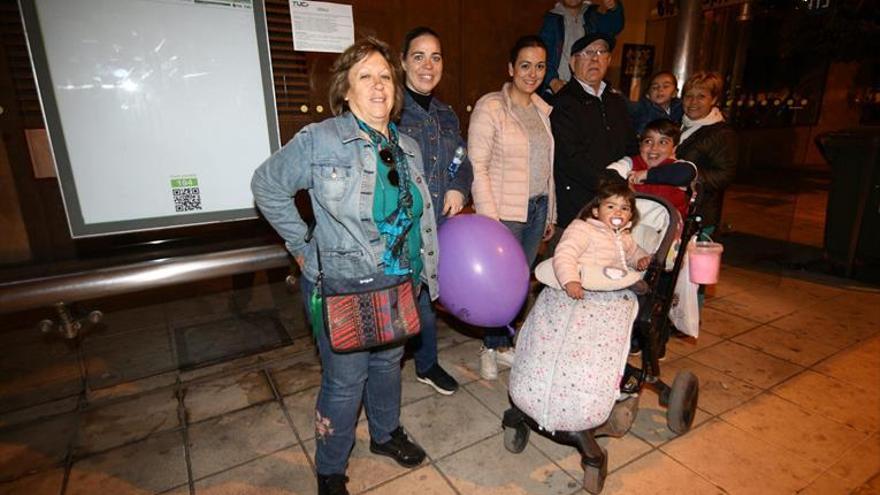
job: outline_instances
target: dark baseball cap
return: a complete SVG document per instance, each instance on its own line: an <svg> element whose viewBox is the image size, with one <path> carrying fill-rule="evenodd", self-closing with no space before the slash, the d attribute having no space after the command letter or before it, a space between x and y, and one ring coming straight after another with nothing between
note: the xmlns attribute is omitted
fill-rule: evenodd
<svg viewBox="0 0 880 495"><path fill-rule="evenodd" d="M577 40L573 44L570 51L570 56L581 51L596 40L603 40L608 44L609 50L613 50L615 45L615 38L604 33L597 32L588 34Z"/></svg>

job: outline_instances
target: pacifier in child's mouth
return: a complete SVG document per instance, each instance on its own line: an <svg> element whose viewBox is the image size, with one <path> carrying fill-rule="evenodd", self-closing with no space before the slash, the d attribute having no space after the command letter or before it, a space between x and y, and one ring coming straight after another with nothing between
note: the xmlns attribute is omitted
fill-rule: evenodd
<svg viewBox="0 0 880 495"><path fill-rule="evenodd" d="M623 223L623 219L618 217L612 217L610 221L613 226L618 227L622 226Z"/></svg>

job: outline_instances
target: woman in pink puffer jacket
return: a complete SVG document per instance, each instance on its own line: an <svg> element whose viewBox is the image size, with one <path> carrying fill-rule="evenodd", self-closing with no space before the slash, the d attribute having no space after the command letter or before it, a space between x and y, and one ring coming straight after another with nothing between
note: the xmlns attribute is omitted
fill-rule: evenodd
<svg viewBox="0 0 880 495"><path fill-rule="evenodd" d="M553 176L554 143L549 120L550 107L534 92L540 87L546 71L547 50L538 36L524 36L518 40L511 51L508 69L512 81L505 84L501 91L489 93L477 102L470 119L468 139L468 153L473 169L472 195L477 213L501 221L513 234L522 246L529 266L534 262L541 240L552 237L556 216L556 203ZM481 377L489 380L497 378L498 364L511 366L515 355L505 328L485 329L484 346L481 352Z"/></svg>

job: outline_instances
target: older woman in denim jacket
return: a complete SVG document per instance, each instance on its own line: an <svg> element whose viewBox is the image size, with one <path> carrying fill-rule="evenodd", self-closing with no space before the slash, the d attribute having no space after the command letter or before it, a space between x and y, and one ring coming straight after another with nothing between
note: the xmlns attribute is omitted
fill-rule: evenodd
<svg viewBox="0 0 880 495"><path fill-rule="evenodd" d="M436 219L438 226L448 217L457 214L466 203L473 178L472 166L466 155L466 145L461 135L458 118L450 106L434 97L432 93L442 79L443 59L439 36L431 28L417 27L405 34L401 56L406 78L404 106L399 125L401 132L414 138L419 144L422 154L425 176L432 201L441 207L435 208ZM440 394L451 395L458 389L458 382L439 365L436 334L436 314L427 293L423 292L419 299L419 314L422 325L420 335L411 340L409 345L413 346L417 380L432 387Z"/></svg>
<svg viewBox="0 0 880 495"><path fill-rule="evenodd" d="M403 91L398 59L383 42L370 38L354 43L333 64L329 103L335 117L304 127L294 138L259 167L253 176L252 187L257 206L283 239L302 271L301 289L307 303L318 274L316 251L320 247L324 275L331 278L369 275L379 270L395 274L412 273L416 286L425 286L431 298L437 297L437 242L435 217L430 194L422 174L421 156L416 142L398 132L393 120L402 109ZM372 453L389 456L407 468L422 463L426 453L408 438L399 421L401 386L400 362L403 354L403 345L362 352L333 353L325 334L315 335L322 363L322 380L316 408L316 462L319 494L347 494L345 470L355 438L355 430L361 403L367 411ZM291 197L299 190L308 190L316 219L313 242L306 242L307 226L298 213ZM397 234L406 237L401 249L390 249L398 238L385 220L402 213L410 221L409 229Z"/></svg>

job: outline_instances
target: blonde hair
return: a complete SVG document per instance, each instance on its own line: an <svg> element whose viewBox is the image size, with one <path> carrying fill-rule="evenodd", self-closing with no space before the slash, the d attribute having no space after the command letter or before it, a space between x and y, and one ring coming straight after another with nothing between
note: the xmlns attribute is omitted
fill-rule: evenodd
<svg viewBox="0 0 880 495"><path fill-rule="evenodd" d="M682 92L682 96L695 87L708 90L711 96L716 99L720 99L723 88L723 80L720 74L716 72L702 71L698 71L692 75L685 83Z"/></svg>
<svg viewBox="0 0 880 495"><path fill-rule="evenodd" d="M345 99L350 88L348 74L352 67L369 56L373 53L380 53L391 68L392 80L395 90L394 104L392 108L390 117L392 121L397 120L402 110L404 102L404 95L402 82L403 74L399 59L393 55L389 46L379 39L372 37L367 37L359 40L345 50L334 62L331 68L331 74L329 90L329 102L331 111L335 115L339 115L348 110L348 105Z"/></svg>

